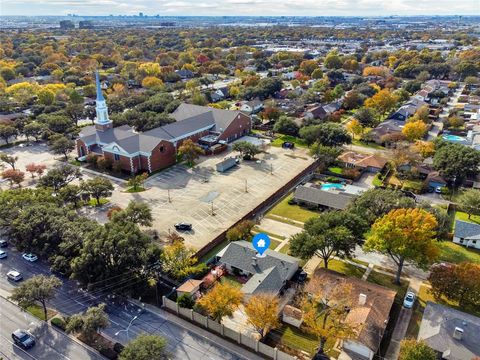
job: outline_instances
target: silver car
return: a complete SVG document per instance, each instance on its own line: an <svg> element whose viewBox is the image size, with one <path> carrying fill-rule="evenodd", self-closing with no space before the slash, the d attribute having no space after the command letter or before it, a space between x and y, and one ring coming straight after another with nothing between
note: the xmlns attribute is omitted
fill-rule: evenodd
<svg viewBox="0 0 480 360"><path fill-rule="evenodd" d="M415 300L416 297L414 293L409 291L410 292L407 292L405 297L404 299L403 306L408 309L412 308L414 304Z"/></svg>

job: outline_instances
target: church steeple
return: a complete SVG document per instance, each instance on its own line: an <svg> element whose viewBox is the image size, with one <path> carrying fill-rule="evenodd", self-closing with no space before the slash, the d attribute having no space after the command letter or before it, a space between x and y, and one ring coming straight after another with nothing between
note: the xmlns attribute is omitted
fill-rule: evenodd
<svg viewBox="0 0 480 360"><path fill-rule="evenodd" d="M96 115L95 125L96 129L100 131L104 131L112 128L112 123L108 116L108 109L102 91L99 78L98 69L95 74L96 78L96 90L97 94L96 101Z"/></svg>

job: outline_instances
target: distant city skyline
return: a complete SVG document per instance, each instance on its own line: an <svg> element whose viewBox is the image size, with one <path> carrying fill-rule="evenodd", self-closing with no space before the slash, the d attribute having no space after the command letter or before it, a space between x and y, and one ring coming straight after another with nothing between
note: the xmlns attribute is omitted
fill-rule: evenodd
<svg viewBox="0 0 480 360"><path fill-rule="evenodd" d="M58 15L76 14L85 16L98 15L136 15L141 12L145 15L178 16L276 16L383 16L398 15L403 16L426 15L480 15L480 0L331 0L208 0L168 0L164 1L146 0L1 0L0 15Z"/></svg>

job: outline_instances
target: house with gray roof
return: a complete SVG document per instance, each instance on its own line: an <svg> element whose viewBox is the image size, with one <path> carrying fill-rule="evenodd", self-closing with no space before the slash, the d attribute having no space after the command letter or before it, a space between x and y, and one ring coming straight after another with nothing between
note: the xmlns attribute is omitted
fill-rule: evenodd
<svg viewBox="0 0 480 360"><path fill-rule="evenodd" d="M262 293L269 293L278 294L287 283L294 275L298 268L300 260L291 256L267 249L262 256L258 256L258 254L250 242L243 241L238 241L232 242L217 254L220 263L224 265L229 272L238 275L244 275L249 277L248 281L242 286L242 292L247 296Z"/></svg>
<svg viewBox="0 0 480 360"><path fill-rule="evenodd" d="M418 340L423 340L427 345L438 353L438 358L448 360L471 360L480 356L480 318L442 305L431 302L427 302L419 329Z"/></svg>
<svg viewBox="0 0 480 360"><path fill-rule="evenodd" d="M456 220L454 234L453 238L453 242L467 247L472 247L480 250L480 225L475 223L460 220Z"/></svg>
<svg viewBox="0 0 480 360"><path fill-rule="evenodd" d="M230 111L183 103L171 114L175 122L140 133L127 125L114 127L108 115L108 111L97 73L96 78L97 95L96 104L96 119L93 126L82 128L76 143L79 161L86 160L89 153L104 157L114 163L119 162L123 170L131 173L146 172L150 173L172 165L176 162L178 148L185 140L189 139L195 142L206 136L214 140L211 144L231 142L249 133L251 129L251 117L239 111Z"/></svg>
<svg viewBox="0 0 480 360"><path fill-rule="evenodd" d="M296 203L302 205L311 205L323 209L344 210L364 189L359 187L348 185L337 188L323 189L320 187L314 186L314 184L306 183L308 184L298 186L295 190L293 198Z"/></svg>

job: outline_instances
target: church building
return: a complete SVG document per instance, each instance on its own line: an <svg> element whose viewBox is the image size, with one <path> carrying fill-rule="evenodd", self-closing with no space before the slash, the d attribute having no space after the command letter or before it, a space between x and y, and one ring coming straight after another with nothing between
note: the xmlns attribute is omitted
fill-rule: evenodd
<svg viewBox="0 0 480 360"><path fill-rule="evenodd" d="M212 146L218 143L228 143L249 133L251 129L251 118L240 111L229 111L183 103L170 115L177 121L145 132L137 132L128 125L113 128L113 122L109 119L107 105L102 93L99 78L97 71L96 76L96 118L93 126L82 128L76 143L79 160L84 162L90 153L110 159L113 163L120 162L122 170L132 173L153 172L172 165L176 163L178 147L188 138L195 142L204 139L203 143L207 143Z"/></svg>

